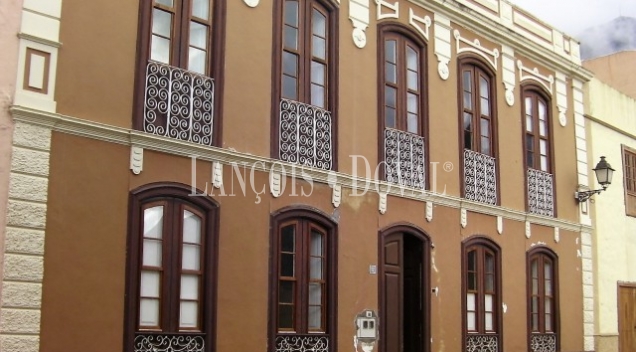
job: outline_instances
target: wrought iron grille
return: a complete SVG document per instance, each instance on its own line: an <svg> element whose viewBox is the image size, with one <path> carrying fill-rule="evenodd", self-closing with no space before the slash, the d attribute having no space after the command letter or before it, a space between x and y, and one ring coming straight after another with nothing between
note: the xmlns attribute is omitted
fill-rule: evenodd
<svg viewBox="0 0 636 352"><path fill-rule="evenodd" d="M134 352L205 352L205 341L203 335L181 334L139 334L135 337L134 344Z"/></svg>
<svg viewBox="0 0 636 352"><path fill-rule="evenodd" d="M556 344L557 340L555 334L532 334L530 343L531 351L534 352L556 352Z"/></svg>
<svg viewBox="0 0 636 352"><path fill-rule="evenodd" d="M464 198L483 203L494 205L497 203L496 165L495 158L472 150L464 149Z"/></svg>
<svg viewBox="0 0 636 352"><path fill-rule="evenodd" d="M212 145L214 93L214 82L212 78L175 67L151 61L147 64L143 119L143 128L145 132L206 145Z"/></svg>
<svg viewBox="0 0 636 352"><path fill-rule="evenodd" d="M527 173L528 204L530 213L554 217L553 183L553 175L536 169L528 168Z"/></svg>
<svg viewBox="0 0 636 352"><path fill-rule="evenodd" d="M422 189L425 187L425 149L424 138L416 134L390 128L386 128L384 137L385 163L385 179L389 182L400 185Z"/></svg>
<svg viewBox="0 0 636 352"><path fill-rule="evenodd" d="M498 336L489 334L487 335L469 334L466 338L466 352L498 352Z"/></svg>
<svg viewBox="0 0 636 352"><path fill-rule="evenodd" d="M276 352L329 352L329 340L328 336L304 335L280 335L276 337L275 347L276 345Z"/></svg>
<svg viewBox="0 0 636 352"><path fill-rule="evenodd" d="M281 160L302 165L328 170L332 168L332 124L330 112L312 105L282 98L280 105L279 138L279 156Z"/></svg>

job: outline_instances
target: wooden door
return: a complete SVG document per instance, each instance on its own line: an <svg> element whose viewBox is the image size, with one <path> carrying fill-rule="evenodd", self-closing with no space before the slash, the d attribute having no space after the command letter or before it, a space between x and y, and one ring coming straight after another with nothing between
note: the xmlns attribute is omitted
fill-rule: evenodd
<svg viewBox="0 0 636 352"><path fill-rule="evenodd" d="M384 237L381 247L380 262L381 266L380 291L380 340L381 352L422 352L426 351L428 331L426 314L428 297L427 292L428 285L426 281L425 271L428 267L425 263L428 257L424 255L425 242L416 236L404 233L395 233Z"/></svg>
<svg viewBox="0 0 636 352"><path fill-rule="evenodd" d="M619 351L624 352L629 352L636 351L636 285L623 285L619 284L618 291L618 317L619 339Z"/></svg>
<svg viewBox="0 0 636 352"><path fill-rule="evenodd" d="M381 334L380 339L382 352L402 352L403 340L403 328L402 324L403 320L403 253L403 235L399 233L386 236L383 242L381 268L382 277L381 280L381 309L380 320Z"/></svg>

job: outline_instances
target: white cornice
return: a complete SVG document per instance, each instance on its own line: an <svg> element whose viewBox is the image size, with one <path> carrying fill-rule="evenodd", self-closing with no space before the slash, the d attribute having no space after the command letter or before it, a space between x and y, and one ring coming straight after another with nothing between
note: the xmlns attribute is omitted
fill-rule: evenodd
<svg viewBox="0 0 636 352"><path fill-rule="evenodd" d="M501 24L465 7L461 8L457 2L450 0L431 0L427 1L419 0L407 0L412 3L434 13L439 12L451 19L451 21L461 26L474 31L485 38L498 44L504 44L513 47L516 53L526 57L536 63L556 71L564 72L571 76L579 79L583 81L590 81L594 74L580 65L557 53L517 33Z"/></svg>
<svg viewBox="0 0 636 352"><path fill-rule="evenodd" d="M196 155L197 159L226 164L236 163L240 165L246 163L258 171L266 172L283 166L287 170L300 169L300 166L273 159L216 147L209 147L165 137L153 135L130 129L108 125L64 115L36 110L14 105L10 110L15 121L47 127L55 131L98 140L146 149L190 158ZM366 183L371 192L378 190L391 196L426 202L469 211L522 222L528 221L533 224L555 227L568 231L579 232L585 230L590 231L591 227L571 221L535 215L513 209L483 204L448 195L409 188L405 188L403 193L396 186L383 181L353 176L348 174L305 167L302 172L308 175L316 182L333 185L335 175L338 184L353 191L355 184L359 190ZM300 170L296 170L297 177L301 177Z"/></svg>

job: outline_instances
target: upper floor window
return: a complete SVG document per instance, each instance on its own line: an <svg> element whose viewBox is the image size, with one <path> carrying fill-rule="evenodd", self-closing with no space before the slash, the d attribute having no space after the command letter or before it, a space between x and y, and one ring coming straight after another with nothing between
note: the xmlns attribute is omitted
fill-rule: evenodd
<svg viewBox="0 0 636 352"><path fill-rule="evenodd" d="M141 2L140 43L137 85L136 128L154 134L211 146L215 143L215 82L212 77L220 76L221 58L214 55L215 48L221 41L219 37L223 31L219 29L221 20L218 8L223 0L150 0Z"/></svg>
<svg viewBox="0 0 636 352"><path fill-rule="evenodd" d="M468 199L489 204L497 204L498 200L496 160L495 111L495 105L494 75L479 61L469 58L460 60L459 68L460 76L460 124L462 143L464 181L463 186L463 196Z"/></svg>
<svg viewBox="0 0 636 352"><path fill-rule="evenodd" d="M281 16L278 21L277 30L279 36L276 41L275 50L278 60L275 71L275 79L281 95L274 97L274 104L279 107L273 148L275 156L284 161L325 169L332 169L334 164L334 126L333 119L336 96L336 72L337 42L335 32L337 17L336 7L330 1L306 0L277 0L277 5L280 10Z"/></svg>
<svg viewBox="0 0 636 352"><path fill-rule="evenodd" d="M626 215L631 216L636 216L636 150L623 145L622 147L623 157L624 186L625 190L625 199Z"/></svg>
<svg viewBox="0 0 636 352"><path fill-rule="evenodd" d="M382 25L380 29L381 44L379 57L382 70L380 77L380 93L381 109L380 130L382 135L380 139L383 144L384 176L387 181L398 184L418 188L425 189L426 153L425 125L426 99L426 56L424 44L414 40L402 27L394 25Z"/></svg>
<svg viewBox="0 0 636 352"><path fill-rule="evenodd" d="M213 344L214 274L216 238L215 233L215 205L207 199L188 197L190 188L168 185L153 185L133 192L132 197L131 231L129 239L128 275L126 323L126 351L166 350L180 348L198 352L210 351Z"/></svg>
<svg viewBox="0 0 636 352"><path fill-rule="evenodd" d="M529 337L530 351L534 352L553 351L557 351L558 336L557 329L558 325L557 292L557 268L556 255L547 248L539 247L529 252L528 257L528 305Z"/></svg>
<svg viewBox="0 0 636 352"><path fill-rule="evenodd" d="M475 238L463 243L463 270L464 282L463 286L465 301L463 305L464 311L464 333L465 339L464 350L469 352L486 350L491 351L501 351L502 344L500 335L501 327L501 300L500 255L498 246L485 238Z"/></svg>
<svg viewBox="0 0 636 352"><path fill-rule="evenodd" d="M552 169L550 126L550 103L546 95L539 88L532 86L526 86L522 88L523 104L523 116L524 134L523 143L525 156L524 157L527 170L527 197L528 211L535 214L550 216L554 216L554 185Z"/></svg>
<svg viewBox="0 0 636 352"><path fill-rule="evenodd" d="M272 238L272 269L271 288L270 310L272 351L304 350L331 351L335 343L336 312L335 307L335 228L333 224L319 215L311 212L291 210L280 214L274 218Z"/></svg>

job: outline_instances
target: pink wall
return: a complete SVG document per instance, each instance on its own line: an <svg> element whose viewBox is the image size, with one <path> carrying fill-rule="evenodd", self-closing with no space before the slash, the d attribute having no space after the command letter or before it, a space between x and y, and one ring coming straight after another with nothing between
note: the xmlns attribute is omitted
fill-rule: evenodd
<svg viewBox="0 0 636 352"><path fill-rule="evenodd" d="M6 215L11 157L11 151L13 128L13 124L9 109L13 102L15 91L15 85L17 76L19 41L17 34L20 30L21 17L23 0L5 0L0 8L0 43L2 43L2 50L0 50L0 250L0 277L2 277L3 271L5 240ZM0 297L2 297L2 288L0 284Z"/></svg>

